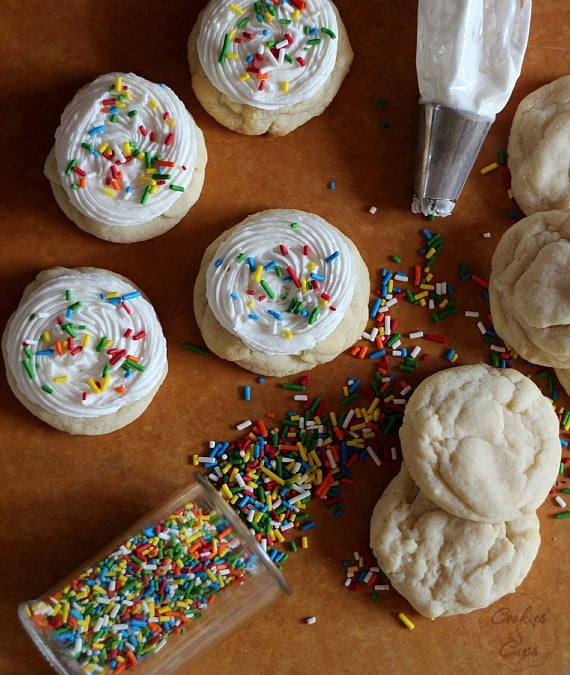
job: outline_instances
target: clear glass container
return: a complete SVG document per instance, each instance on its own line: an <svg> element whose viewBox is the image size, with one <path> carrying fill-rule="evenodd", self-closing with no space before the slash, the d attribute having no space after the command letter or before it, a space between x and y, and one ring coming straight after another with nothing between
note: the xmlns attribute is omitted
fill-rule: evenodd
<svg viewBox="0 0 570 675"><path fill-rule="evenodd" d="M22 602L18 612L22 624L47 660L58 673L114 673L134 669L138 673L169 673L227 635L282 594L289 594L291 590L285 578L231 508L202 475L197 474L192 484L146 515L95 557L36 600Z"/></svg>

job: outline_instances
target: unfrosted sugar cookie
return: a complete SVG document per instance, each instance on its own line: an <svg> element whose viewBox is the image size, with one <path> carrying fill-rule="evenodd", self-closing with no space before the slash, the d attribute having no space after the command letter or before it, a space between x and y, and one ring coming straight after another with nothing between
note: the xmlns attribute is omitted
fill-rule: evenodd
<svg viewBox="0 0 570 675"><path fill-rule="evenodd" d="M324 111L336 95L350 67L353 55L347 32L336 7L330 0L267 0L263 2L211 0L197 19L188 41L188 55L194 92L204 108L221 124L233 130L250 135L269 134L283 136Z"/></svg>
<svg viewBox="0 0 570 675"><path fill-rule="evenodd" d="M551 403L531 380L515 369L495 369L483 363L450 368L433 374L421 382L408 401L400 433L403 459L411 475L424 494L441 508L456 516L483 522L496 522L513 520L534 511L545 499L556 478L561 455L557 417Z"/></svg>
<svg viewBox="0 0 570 675"><path fill-rule="evenodd" d="M267 375L283 376L306 370L333 359L359 338L367 322L370 285L367 268L355 245L335 227L317 215L293 209L271 209L254 214L224 233L208 247L203 257L194 291L194 305L196 318L206 344L218 355L256 373Z"/></svg>
<svg viewBox="0 0 570 675"><path fill-rule="evenodd" d="M523 219L507 230L501 238L493 255L489 285L490 305L494 328L500 337L521 356L532 363L564 369L570 368L570 241L570 211L550 211L538 213Z"/></svg>
<svg viewBox="0 0 570 675"><path fill-rule="evenodd" d="M8 321L3 335L2 346L8 382L14 394L24 406L40 419L58 429L74 434L96 435L110 432L129 424L145 411L162 383L168 371L166 341L154 308L138 288L123 276L98 268L68 268L58 267L41 272L26 288L19 305Z"/></svg>
<svg viewBox="0 0 570 675"><path fill-rule="evenodd" d="M570 134L570 76L564 76L539 88L525 97L520 103L513 118L507 148L513 195L526 216L541 211L570 209L570 178L568 168L570 164L570 145L568 141Z"/></svg>
<svg viewBox="0 0 570 675"><path fill-rule="evenodd" d="M517 588L527 575L537 554L540 545L539 522L535 512L509 522L483 523L457 517L440 508L423 494L403 464L401 471L390 483L375 506L370 522L370 545L382 570L388 577L392 585L419 613L431 618L465 613L486 607Z"/></svg>
<svg viewBox="0 0 570 675"><path fill-rule="evenodd" d="M167 86L153 83L132 73L108 73L81 88L65 109L55 136L55 144L46 161L44 169L57 202L66 215L81 229L102 239L120 243L127 243L145 240L158 236L175 226L198 200L203 186L207 156L203 134L177 95Z"/></svg>

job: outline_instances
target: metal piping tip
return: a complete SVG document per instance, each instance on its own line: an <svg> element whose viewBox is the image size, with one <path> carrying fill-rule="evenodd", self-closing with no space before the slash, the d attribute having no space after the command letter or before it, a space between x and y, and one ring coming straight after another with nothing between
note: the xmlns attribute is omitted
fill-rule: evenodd
<svg viewBox="0 0 570 675"><path fill-rule="evenodd" d="M479 116L473 113L454 109L439 104L421 103L419 107L419 121L414 186L414 194L411 209L413 213L421 213L427 216L450 216L494 120Z"/></svg>

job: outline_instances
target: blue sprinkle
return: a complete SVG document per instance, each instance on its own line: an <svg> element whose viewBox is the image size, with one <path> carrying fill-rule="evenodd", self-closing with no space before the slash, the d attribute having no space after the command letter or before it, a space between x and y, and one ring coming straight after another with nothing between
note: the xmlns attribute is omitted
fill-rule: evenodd
<svg viewBox="0 0 570 675"><path fill-rule="evenodd" d="M255 272L256 267L255 262L252 257L248 257L247 259L247 263L251 272Z"/></svg>
<svg viewBox="0 0 570 675"><path fill-rule="evenodd" d="M230 296L233 300L237 300L238 299L238 295L234 292L232 292L231 294L230 292Z"/></svg>
<svg viewBox="0 0 570 675"><path fill-rule="evenodd" d="M275 260L272 260L265 265L264 268L265 271L269 271L273 269L277 264Z"/></svg>
<svg viewBox="0 0 570 675"><path fill-rule="evenodd" d="M328 184L328 188L331 190L335 190L336 186L336 185L334 181L330 181Z"/></svg>
<svg viewBox="0 0 570 675"><path fill-rule="evenodd" d="M377 315L379 311L381 304L382 300L379 296L375 301L374 303L370 314L371 318L375 318Z"/></svg>
<svg viewBox="0 0 570 675"><path fill-rule="evenodd" d="M371 359L375 359L383 356L387 353L386 352L384 349L379 349L381 350L377 350L369 354L369 358Z"/></svg>
<svg viewBox="0 0 570 675"><path fill-rule="evenodd" d="M271 309L267 311L269 312L268 313L276 319L280 321L282 320L282 315L276 311Z"/></svg>
<svg viewBox="0 0 570 675"><path fill-rule="evenodd" d="M316 526L316 523L313 521L308 521L299 527L303 531L305 531L312 528Z"/></svg>
<svg viewBox="0 0 570 675"><path fill-rule="evenodd" d="M248 314L248 318L254 320L258 320L260 318L259 315L255 314Z"/></svg>
<svg viewBox="0 0 570 675"><path fill-rule="evenodd" d="M310 274L310 278L314 279L318 281L323 281L325 280L325 276L320 274L314 273L314 272Z"/></svg>
<svg viewBox="0 0 570 675"><path fill-rule="evenodd" d="M89 136L94 136L105 131L105 125L101 125L94 127L90 130L87 132Z"/></svg>
<svg viewBox="0 0 570 675"><path fill-rule="evenodd" d="M215 268L216 267L220 267L223 263L223 259L222 258L218 258L214 263Z"/></svg>
<svg viewBox="0 0 570 675"><path fill-rule="evenodd" d="M122 298L123 301L133 299L141 296L141 292L139 291L133 291L123 295Z"/></svg>
<svg viewBox="0 0 570 675"><path fill-rule="evenodd" d="M336 258L340 256L340 252L337 250L325 258L325 260L328 264L329 263L335 260Z"/></svg>
<svg viewBox="0 0 570 675"><path fill-rule="evenodd" d="M244 388L243 393L244 391L244 400L249 401L251 400L251 389L249 385L245 385Z"/></svg>

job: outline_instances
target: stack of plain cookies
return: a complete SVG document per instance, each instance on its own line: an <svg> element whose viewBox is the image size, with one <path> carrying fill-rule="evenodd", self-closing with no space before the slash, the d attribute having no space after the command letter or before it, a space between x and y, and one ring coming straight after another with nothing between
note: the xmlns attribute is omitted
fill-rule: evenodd
<svg viewBox="0 0 570 675"><path fill-rule="evenodd" d="M431 375L420 384L409 399L400 432L403 460L401 471L389 485L375 506L370 524L370 544L380 566L394 587L420 613L431 618L469 612L489 605L517 588L527 575L537 554L540 542L539 523L536 510L546 497L556 478L561 454L557 417L550 402L532 381L515 369L498 369L479 364L451 368Z"/></svg>

